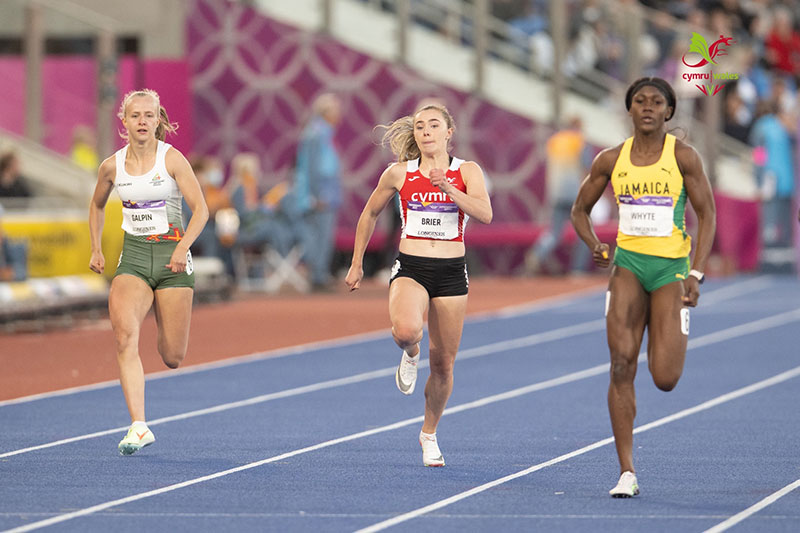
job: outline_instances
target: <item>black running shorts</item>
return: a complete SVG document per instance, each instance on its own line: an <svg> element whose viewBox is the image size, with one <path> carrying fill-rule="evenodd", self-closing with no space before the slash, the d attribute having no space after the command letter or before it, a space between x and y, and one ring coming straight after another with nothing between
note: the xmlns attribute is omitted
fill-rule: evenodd
<svg viewBox="0 0 800 533"><path fill-rule="evenodd" d="M460 296L468 294L468 287L469 283L465 257L447 258L434 258L408 255L400 252L391 270L390 284L399 277L407 277L413 279L425 288L430 298L453 296Z"/></svg>

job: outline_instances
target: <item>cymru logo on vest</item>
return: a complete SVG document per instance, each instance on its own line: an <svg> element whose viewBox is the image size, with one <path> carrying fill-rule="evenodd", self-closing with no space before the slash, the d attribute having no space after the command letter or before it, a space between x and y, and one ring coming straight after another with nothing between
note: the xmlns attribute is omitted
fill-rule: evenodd
<svg viewBox="0 0 800 533"><path fill-rule="evenodd" d="M704 69L708 65L720 66L716 60L719 56L726 56L727 52L725 48L730 46L734 43L733 38L720 35L719 39L708 45L706 39L697 32L693 32L689 50L682 58L683 65L692 69ZM709 83L694 84L702 93L708 96L716 95L724 86L727 81L737 80L741 74L734 72L715 73L710 67L707 72L686 72L682 76L685 81L690 82L703 80ZM693 63L687 60L687 55L696 54L700 56L699 60Z"/></svg>

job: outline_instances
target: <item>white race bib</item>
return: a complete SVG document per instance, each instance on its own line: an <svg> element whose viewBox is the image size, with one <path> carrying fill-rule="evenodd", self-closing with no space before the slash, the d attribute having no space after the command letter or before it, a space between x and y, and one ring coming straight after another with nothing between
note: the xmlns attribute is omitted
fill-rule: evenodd
<svg viewBox="0 0 800 533"><path fill-rule="evenodd" d="M629 195L619 195L619 229L624 235L635 236L667 237L672 236L674 211L673 201L671 197L644 196L635 199Z"/></svg>
<svg viewBox="0 0 800 533"><path fill-rule="evenodd" d="M167 215L166 200L158 201L133 203L135 202L123 202L123 206L122 210L123 218L122 229L132 235L158 235L167 233L169 230L169 225Z"/></svg>
<svg viewBox="0 0 800 533"><path fill-rule="evenodd" d="M454 203L433 203L425 204L415 201L409 201L407 205L406 235L410 236L429 239L450 240L458 237L459 207Z"/></svg>

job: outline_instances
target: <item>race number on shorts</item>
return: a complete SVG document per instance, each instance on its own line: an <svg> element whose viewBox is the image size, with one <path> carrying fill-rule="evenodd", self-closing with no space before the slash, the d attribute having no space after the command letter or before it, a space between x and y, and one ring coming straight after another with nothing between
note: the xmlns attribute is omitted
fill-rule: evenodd
<svg viewBox="0 0 800 533"><path fill-rule="evenodd" d="M690 328L690 309L683 307L680 312L681 330L682 334L688 336Z"/></svg>

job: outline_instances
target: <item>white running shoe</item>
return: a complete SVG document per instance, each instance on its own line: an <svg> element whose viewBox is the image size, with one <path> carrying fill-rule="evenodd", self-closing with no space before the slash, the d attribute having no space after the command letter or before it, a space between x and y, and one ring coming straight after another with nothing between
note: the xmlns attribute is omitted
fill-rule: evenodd
<svg viewBox="0 0 800 533"><path fill-rule="evenodd" d="M441 467L446 465L442 454L438 446L436 434L426 434L421 431L419 437L423 452L423 462L424 466L435 467Z"/></svg>
<svg viewBox="0 0 800 533"><path fill-rule="evenodd" d="M417 378L417 365L420 358L419 354L413 358L404 351L396 373L396 385L401 392L406 395L411 395L414 391Z"/></svg>
<svg viewBox="0 0 800 533"><path fill-rule="evenodd" d="M639 494L639 488L636 476L633 472L627 471L621 475L617 485L608 492L613 498L629 498Z"/></svg>
<svg viewBox="0 0 800 533"><path fill-rule="evenodd" d="M155 437L146 425L137 423L130 427L126 436L119 443L118 447L120 455L131 455L138 451L142 448L151 444L155 441Z"/></svg>

